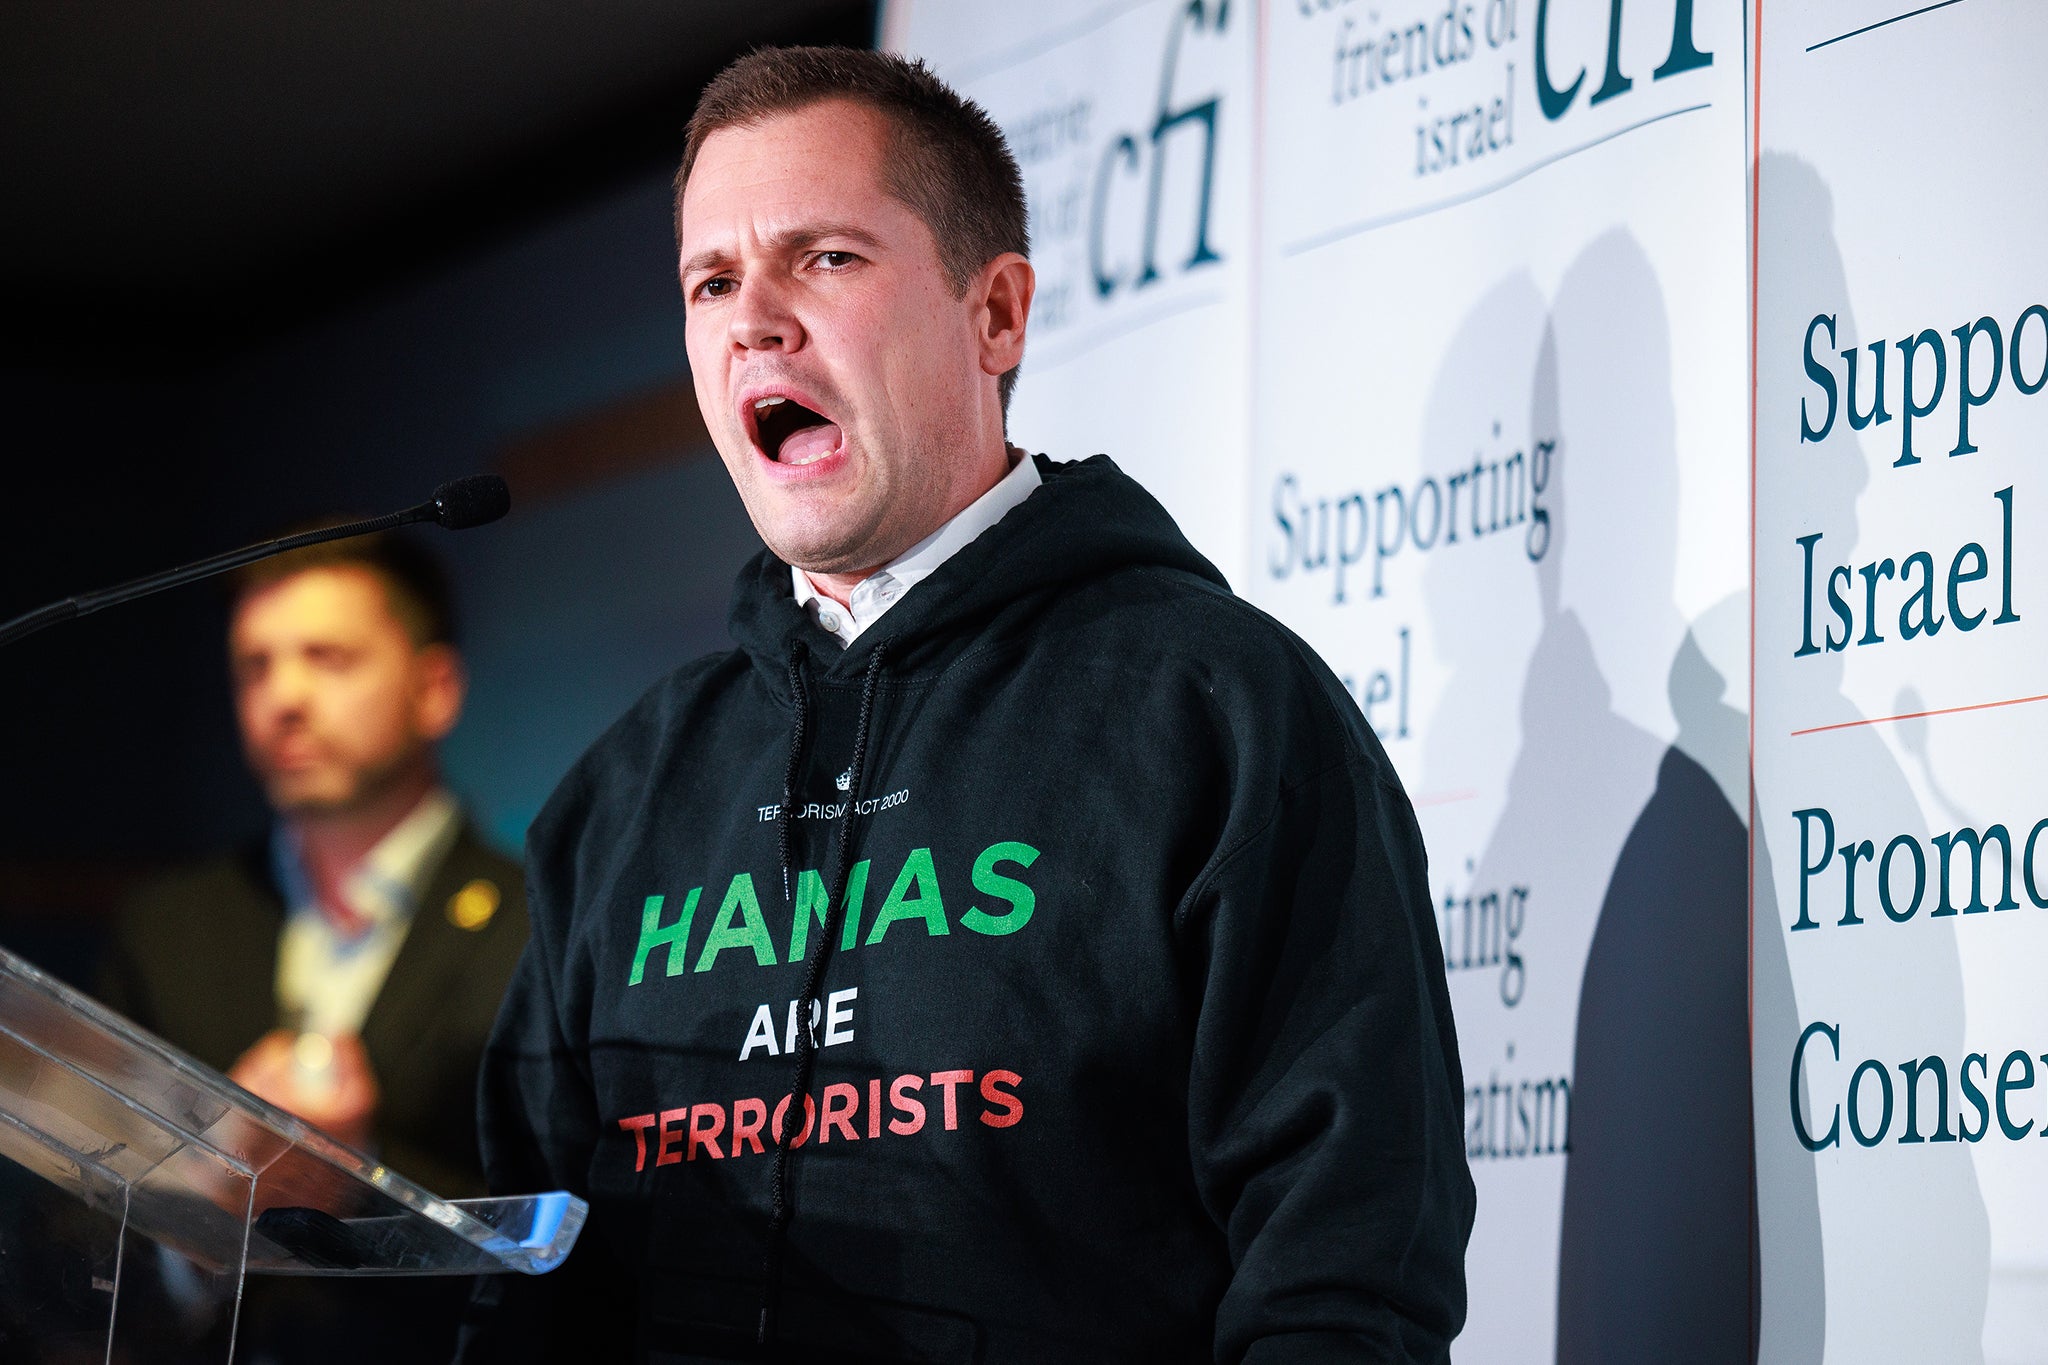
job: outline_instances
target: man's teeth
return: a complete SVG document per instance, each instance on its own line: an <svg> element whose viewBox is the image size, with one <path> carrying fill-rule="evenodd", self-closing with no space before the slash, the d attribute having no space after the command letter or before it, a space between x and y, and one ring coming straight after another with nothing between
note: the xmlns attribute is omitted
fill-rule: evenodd
<svg viewBox="0 0 2048 1365"><path fill-rule="evenodd" d="M819 446L831 425L821 416L784 395L767 395L754 400L752 406L758 439L769 458L792 467L799 467L813 463L834 452L831 445ZM784 404L790 405L793 411L786 417L777 411Z"/></svg>

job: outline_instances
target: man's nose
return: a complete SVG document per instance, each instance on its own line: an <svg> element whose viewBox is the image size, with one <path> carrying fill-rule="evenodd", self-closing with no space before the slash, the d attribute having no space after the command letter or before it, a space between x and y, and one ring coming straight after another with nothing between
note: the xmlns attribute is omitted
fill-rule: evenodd
<svg viewBox="0 0 2048 1365"><path fill-rule="evenodd" d="M311 692L311 675L309 669L297 661L284 661L272 666L262 684L263 699L273 713L294 714L304 711Z"/></svg>
<svg viewBox="0 0 2048 1365"><path fill-rule="evenodd" d="M747 351L769 350L792 351L802 347L805 339L790 290L782 281L757 276L743 283L731 315L731 338L736 347Z"/></svg>

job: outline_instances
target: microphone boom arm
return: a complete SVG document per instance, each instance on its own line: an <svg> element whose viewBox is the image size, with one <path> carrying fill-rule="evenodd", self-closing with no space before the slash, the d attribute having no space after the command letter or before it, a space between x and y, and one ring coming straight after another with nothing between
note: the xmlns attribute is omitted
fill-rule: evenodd
<svg viewBox="0 0 2048 1365"><path fill-rule="evenodd" d="M382 516L333 527L320 528L246 546L207 559L45 605L0 624L0 648L54 624L97 612L101 609L224 572L270 556L325 542L372 534L419 522L436 521L455 530L497 519L510 503L502 481L494 476L474 476L442 485L428 502Z"/></svg>

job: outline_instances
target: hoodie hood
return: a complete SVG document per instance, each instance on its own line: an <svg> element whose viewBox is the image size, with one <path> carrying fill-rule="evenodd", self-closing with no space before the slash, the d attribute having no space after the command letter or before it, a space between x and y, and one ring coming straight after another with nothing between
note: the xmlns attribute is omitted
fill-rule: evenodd
<svg viewBox="0 0 2048 1365"><path fill-rule="evenodd" d="M1158 567L1190 574L1227 590L1225 576L1192 546L1159 502L1104 454L1064 463L1034 455L1043 481L1041 487L907 594L849 648L814 626L793 599L789 565L766 549L746 564L736 579L728 625L736 644L781 687L792 648L800 640L808 645L820 676L837 680L860 676L873 649L886 647L892 672L913 671L937 663L971 643L976 632L1007 606L1024 598L1133 567Z"/></svg>

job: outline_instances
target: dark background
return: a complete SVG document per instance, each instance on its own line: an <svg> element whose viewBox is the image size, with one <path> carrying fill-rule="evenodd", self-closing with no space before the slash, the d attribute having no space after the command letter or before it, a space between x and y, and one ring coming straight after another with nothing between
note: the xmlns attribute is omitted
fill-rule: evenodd
<svg viewBox="0 0 2048 1365"><path fill-rule="evenodd" d="M259 538L310 514L388 511L461 474L495 469L511 481L515 510L504 523L456 536L425 529L455 575L473 684L469 711L446 751L452 783L509 849L566 766L630 700L673 665L720 644L731 572L757 543L705 437L690 394L673 264L668 187L688 112L706 78L761 42L871 43L875 5L837 0L613 0L597 3L358 0L346 6L80 0L6 8L0 35L0 616ZM261 833L265 808L240 764L223 671L224 598L199 585L54 628L0 656L0 943L74 980L89 975L110 910L138 876Z"/></svg>

